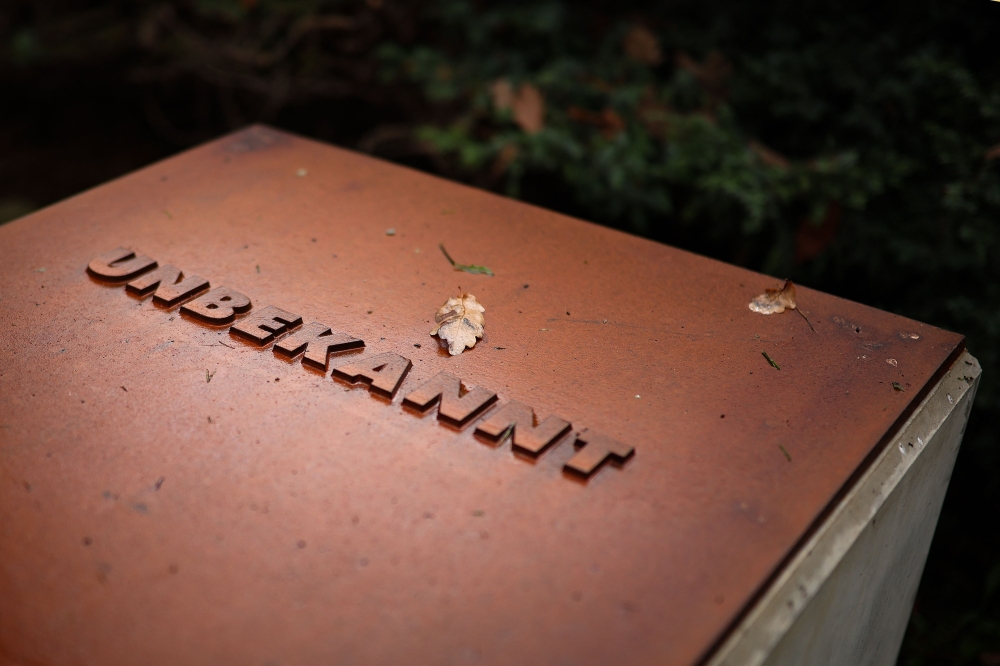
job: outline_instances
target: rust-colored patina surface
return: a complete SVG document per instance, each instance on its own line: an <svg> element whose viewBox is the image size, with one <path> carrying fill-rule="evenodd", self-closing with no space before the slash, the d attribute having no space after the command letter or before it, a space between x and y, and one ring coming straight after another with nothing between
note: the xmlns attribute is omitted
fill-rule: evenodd
<svg viewBox="0 0 1000 666"><path fill-rule="evenodd" d="M797 301L816 331L794 312L762 317L747 307L774 279L259 126L182 154L0 228L0 660L16 664L693 664L706 655L963 343L960 336L800 287ZM465 291L486 306L485 338L454 358L429 331L442 302ZM112 285L87 273L89 263L120 246L135 253L134 264L105 260L98 270L127 266ZM489 266L496 277L455 272L436 247L443 241L457 261ZM225 303L238 327L230 333Z"/></svg>

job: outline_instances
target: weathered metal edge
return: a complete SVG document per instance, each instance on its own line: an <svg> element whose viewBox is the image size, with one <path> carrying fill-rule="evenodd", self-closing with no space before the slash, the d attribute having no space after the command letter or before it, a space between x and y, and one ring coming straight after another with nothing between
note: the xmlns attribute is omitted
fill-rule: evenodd
<svg viewBox="0 0 1000 666"><path fill-rule="evenodd" d="M932 437L954 410L971 408L981 375L981 365L966 350L951 365L909 416L903 426L888 438L891 444L907 441L921 442L911 455L899 455L897 445L883 446L872 464L868 466L785 565L738 622L702 661L705 666L760 666L790 629L848 552L859 536L932 441Z"/></svg>
<svg viewBox="0 0 1000 666"><path fill-rule="evenodd" d="M752 612L762 604L769 591L775 588L784 573L788 571L796 560L813 542L813 538L829 522L837 509L843 505L849 492L858 485L874 466L892 441L903 433L905 425L930 396L933 390L967 353L964 336L959 343L928 381L923 385L900 415L824 509L748 602L712 643L696 663L700 666L711 666L714 656L721 653L723 646L744 627ZM978 362L970 356L978 368Z"/></svg>

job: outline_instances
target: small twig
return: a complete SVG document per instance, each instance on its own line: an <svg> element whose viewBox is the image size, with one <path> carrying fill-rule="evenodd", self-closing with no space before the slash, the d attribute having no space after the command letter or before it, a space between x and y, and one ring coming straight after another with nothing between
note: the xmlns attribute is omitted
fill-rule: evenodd
<svg viewBox="0 0 1000 666"><path fill-rule="evenodd" d="M473 274L484 274L492 277L494 274L492 270L486 266L457 264L447 252L443 244L444 243L439 243L439 247L446 258L451 264L455 270L458 270Z"/></svg>
<svg viewBox="0 0 1000 666"><path fill-rule="evenodd" d="M816 333L815 329L809 320L806 316L799 308L795 308L795 310L806 322L814 333Z"/></svg>
<svg viewBox="0 0 1000 666"><path fill-rule="evenodd" d="M446 258L453 267L456 267L456 263L446 250L443 243L439 243L439 247Z"/></svg>
<svg viewBox="0 0 1000 666"><path fill-rule="evenodd" d="M498 446L504 444L507 439L510 438L514 430L514 424L511 424L504 432L498 442Z"/></svg>
<svg viewBox="0 0 1000 666"><path fill-rule="evenodd" d="M780 371L780 366L768 355L766 351L761 351L763 357L768 361L771 366Z"/></svg>

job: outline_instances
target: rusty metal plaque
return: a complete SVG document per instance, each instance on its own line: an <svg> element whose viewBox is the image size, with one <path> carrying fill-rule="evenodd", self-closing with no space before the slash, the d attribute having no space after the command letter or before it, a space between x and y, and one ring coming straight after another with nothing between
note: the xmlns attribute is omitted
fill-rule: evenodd
<svg viewBox="0 0 1000 666"><path fill-rule="evenodd" d="M695 664L710 652L964 345L961 336L800 287L795 311L763 316L747 304L778 280L264 127L255 127L174 157L0 228L0 660L18 664ZM485 334L473 348L453 357L430 331L440 305L466 291L485 306ZM489 266L495 276L456 271L437 248L441 242L458 262Z"/></svg>

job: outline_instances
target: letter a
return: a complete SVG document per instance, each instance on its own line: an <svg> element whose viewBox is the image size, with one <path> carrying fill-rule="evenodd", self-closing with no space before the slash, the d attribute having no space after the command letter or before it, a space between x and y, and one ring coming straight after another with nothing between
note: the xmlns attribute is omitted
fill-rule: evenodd
<svg viewBox="0 0 1000 666"><path fill-rule="evenodd" d="M365 383L370 385L370 390L385 397L392 399L412 365L411 361L397 354L389 352L360 359L354 362L333 368L333 376L351 383Z"/></svg>

